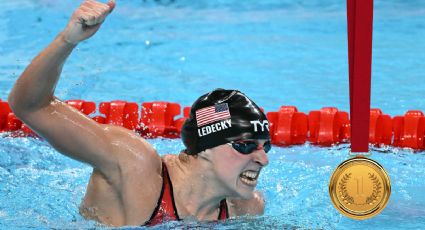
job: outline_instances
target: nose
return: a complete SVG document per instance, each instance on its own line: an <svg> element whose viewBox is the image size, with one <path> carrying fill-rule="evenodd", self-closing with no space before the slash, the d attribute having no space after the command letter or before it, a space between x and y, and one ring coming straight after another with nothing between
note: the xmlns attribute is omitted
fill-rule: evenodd
<svg viewBox="0 0 425 230"><path fill-rule="evenodd" d="M253 158L254 161L262 166L264 166L268 165L269 162L268 157L262 146L258 148L256 148L258 149L251 154Z"/></svg>

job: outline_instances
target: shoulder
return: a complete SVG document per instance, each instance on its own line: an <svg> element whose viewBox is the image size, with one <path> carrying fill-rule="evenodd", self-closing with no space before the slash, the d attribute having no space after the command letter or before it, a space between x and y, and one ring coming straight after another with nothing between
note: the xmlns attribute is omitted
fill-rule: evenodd
<svg viewBox="0 0 425 230"><path fill-rule="evenodd" d="M120 173L116 183L114 183L115 188L122 200L122 204L125 212L126 225L139 225L144 223L152 214L158 204L158 200L161 194L163 180L162 175L162 159L150 143L131 130L115 126L103 126L106 132L114 155L118 158L119 163Z"/></svg>
<svg viewBox="0 0 425 230"><path fill-rule="evenodd" d="M132 160L140 160L144 159L159 162L161 160L158 154L151 144L133 131L122 127L110 125L103 126L103 128L107 134L109 141L114 152L118 151L118 152L123 154L117 157L129 158Z"/></svg>
<svg viewBox="0 0 425 230"><path fill-rule="evenodd" d="M152 180L156 181L158 179L152 176L155 175L161 175L161 159L157 152L152 145L133 131L118 126L106 125L103 128L110 144L111 152L117 160L118 162L122 177L129 179L128 175L132 175L136 177L143 176L145 182Z"/></svg>
<svg viewBox="0 0 425 230"><path fill-rule="evenodd" d="M228 204L229 212L230 216L254 215L262 215L264 212L265 203L263 195L258 191L254 191L254 197L250 199L228 199Z"/></svg>

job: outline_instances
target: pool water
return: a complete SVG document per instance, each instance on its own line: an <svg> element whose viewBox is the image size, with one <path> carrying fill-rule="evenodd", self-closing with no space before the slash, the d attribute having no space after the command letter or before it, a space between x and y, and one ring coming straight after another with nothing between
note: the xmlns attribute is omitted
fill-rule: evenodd
<svg viewBox="0 0 425 230"><path fill-rule="evenodd" d="M139 102L158 100L176 102L187 107L199 96L215 88L236 88L246 93L267 111L277 111L281 105L296 105L303 113L331 105L348 112L348 69L345 0L322 0L210 1L168 0L118 1L116 9L95 37L79 45L66 64L55 94L62 99L83 99L98 102L118 99ZM341 215L333 207L327 193L330 175L339 163L348 158L349 145L341 145L325 148L306 144L285 148L274 147L269 154L270 165L262 171L258 187L264 194L267 202L264 216L244 217L217 223L175 222L153 227L240 229L419 229L425 225L425 166L425 153L396 148L373 148L372 157L384 166L392 179L392 195L386 209L374 218L362 221L351 220ZM78 207L85 191L91 168L61 155L42 140L30 138L12 138L1 135L0 140L0 229L47 228L65 228L70 229L103 228L99 224L85 220L78 213ZM424 73L425 45L422 41L425 34L425 6L418 0L406 1L394 0L390 1L375 1L371 105L392 116L404 114L409 109L425 110L425 78ZM0 0L0 99L6 100L14 82L35 55L43 49L62 29L79 1L28 0L12 1ZM161 155L178 152L184 147L179 139L149 139Z"/></svg>

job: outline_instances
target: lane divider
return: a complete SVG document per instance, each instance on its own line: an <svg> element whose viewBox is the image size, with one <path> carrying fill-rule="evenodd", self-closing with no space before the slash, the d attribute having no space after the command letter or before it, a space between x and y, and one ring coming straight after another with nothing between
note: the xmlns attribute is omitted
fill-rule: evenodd
<svg viewBox="0 0 425 230"><path fill-rule="evenodd" d="M423 112L415 110L410 110L403 116L395 116L393 119L393 125L394 139L392 144L396 147L408 147L414 149L425 149L424 137L425 133L425 118Z"/></svg>
<svg viewBox="0 0 425 230"><path fill-rule="evenodd" d="M146 138L179 138L182 125L189 115L190 107L184 107L181 115L182 107L177 103L159 101L142 103L140 107L138 103L119 100L108 102L100 102L97 112L95 102L80 100L68 100L67 103L99 123L117 125L134 131ZM278 111L266 113L270 123L270 131L273 144L279 146L287 146L303 144L307 142L320 146L329 146L341 143L349 143L351 136L349 114L334 107L325 107L316 111L311 111L307 114L298 111L296 106L281 106ZM391 117L380 110L375 108L370 110L369 143L377 146L390 145L395 147L410 148L416 150L425 150L425 117L423 111L413 110L407 111L404 115ZM8 132L8 136L17 137L37 135L14 115L7 102L0 100L0 132Z"/></svg>
<svg viewBox="0 0 425 230"><path fill-rule="evenodd" d="M140 121L140 127L136 130L143 136L151 138L161 137L174 138L179 138L179 132L174 118L180 114L181 109L180 105L176 103L166 102L143 102L141 112L142 115Z"/></svg>
<svg viewBox="0 0 425 230"><path fill-rule="evenodd" d="M303 113L299 112L295 106L282 106L278 112L268 112L267 117L269 120L272 143L279 146L287 146L305 143L307 139L308 133L308 126L307 115Z"/></svg>
<svg viewBox="0 0 425 230"><path fill-rule="evenodd" d="M336 108L332 107L325 107L318 111L311 111L308 116L309 132L310 130L309 140L311 143L320 145L325 146L329 146L333 144L348 142L350 137L350 123L347 112L340 111Z"/></svg>

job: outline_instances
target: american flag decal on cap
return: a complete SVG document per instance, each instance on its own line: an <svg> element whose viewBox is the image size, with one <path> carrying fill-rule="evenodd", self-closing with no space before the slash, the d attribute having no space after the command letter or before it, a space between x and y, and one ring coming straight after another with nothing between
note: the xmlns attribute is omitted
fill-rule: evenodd
<svg viewBox="0 0 425 230"><path fill-rule="evenodd" d="M211 106L197 110L196 113L197 126L199 127L207 124L222 120L228 119L231 117L227 103L221 103L223 104L219 104L212 106Z"/></svg>

